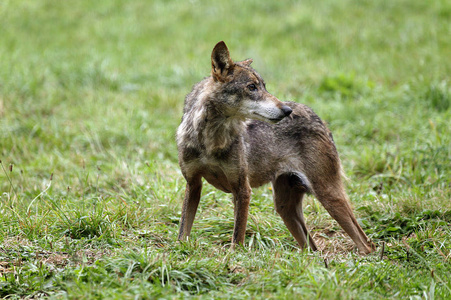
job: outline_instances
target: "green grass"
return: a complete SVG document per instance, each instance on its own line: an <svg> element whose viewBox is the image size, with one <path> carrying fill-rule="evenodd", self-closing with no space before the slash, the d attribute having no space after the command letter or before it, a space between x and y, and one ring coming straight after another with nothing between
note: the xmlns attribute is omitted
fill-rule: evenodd
<svg viewBox="0 0 451 300"><path fill-rule="evenodd" d="M407 298L446 299L451 297L451 65L451 35L450 28L451 4L447 1L285 1L73 1L20 0L0 2L0 297L11 299L47 297L77 299L194 298L362 299ZM185 182L179 170L174 136L182 114L183 100L194 84L210 73L210 51L219 40L225 40L235 60L254 58L253 65L268 82L268 90L280 99L309 104L331 126L347 175L347 189L360 223L379 248L375 255L358 256L349 238L314 198L308 197L304 203L306 219L321 252L301 252L273 208L269 186L254 190L245 247L230 252L229 248L233 227L233 207L229 196L206 184L190 241L182 244L176 241Z"/></svg>

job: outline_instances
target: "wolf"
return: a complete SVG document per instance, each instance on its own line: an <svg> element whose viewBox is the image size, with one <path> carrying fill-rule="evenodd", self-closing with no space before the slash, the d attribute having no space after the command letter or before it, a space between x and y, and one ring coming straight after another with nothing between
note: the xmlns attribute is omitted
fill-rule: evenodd
<svg viewBox="0 0 451 300"><path fill-rule="evenodd" d="M313 194L352 239L361 254L367 254L373 251L374 247L355 218L342 182L342 168L332 135L324 122L307 105L291 102L282 102L266 90L265 81L251 66L252 59L234 62L225 43L221 41L215 45L211 55L211 75L195 85L185 99L182 119L176 134L179 162L183 176L186 180L186 189L182 209L178 239L185 240L189 236L201 196L202 178L215 187L233 195L234 211L234 227L231 245L244 244L246 227L252 188L271 182L275 209L302 249L309 245L312 250L318 249L308 231L303 217L302 200L306 193Z"/></svg>

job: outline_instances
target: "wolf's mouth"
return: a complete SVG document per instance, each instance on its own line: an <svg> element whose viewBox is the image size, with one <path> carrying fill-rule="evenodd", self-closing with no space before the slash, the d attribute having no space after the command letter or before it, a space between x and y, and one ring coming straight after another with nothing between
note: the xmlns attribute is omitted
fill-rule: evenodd
<svg viewBox="0 0 451 300"><path fill-rule="evenodd" d="M280 118L268 118L264 116L261 115L261 114L254 112L253 113L253 114L259 117L261 118L259 118L258 119L262 118L261 119L264 121L270 122L272 123L276 123L282 120L285 116L283 116Z"/></svg>

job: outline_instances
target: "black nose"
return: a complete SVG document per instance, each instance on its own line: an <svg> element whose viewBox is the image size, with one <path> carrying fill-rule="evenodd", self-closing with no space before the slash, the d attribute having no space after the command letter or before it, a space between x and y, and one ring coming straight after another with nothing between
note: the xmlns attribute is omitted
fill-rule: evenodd
<svg viewBox="0 0 451 300"><path fill-rule="evenodd" d="M281 109L285 115L285 116L289 116L292 112L292 109L289 107L285 105L282 105Z"/></svg>

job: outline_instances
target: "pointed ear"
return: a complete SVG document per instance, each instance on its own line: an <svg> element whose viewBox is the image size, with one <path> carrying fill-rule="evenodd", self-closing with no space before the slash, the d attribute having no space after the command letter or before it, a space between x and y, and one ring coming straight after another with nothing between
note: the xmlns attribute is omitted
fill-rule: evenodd
<svg viewBox="0 0 451 300"><path fill-rule="evenodd" d="M222 40L221 42L217 43L213 50L211 55L212 67L212 75L215 80L219 81L224 82L228 74L232 72L234 67L234 63L231 58L227 46Z"/></svg>
<svg viewBox="0 0 451 300"><path fill-rule="evenodd" d="M245 65L243 66L249 67L250 65L253 61L253 59L246 59L248 60L241 61L240 64Z"/></svg>

